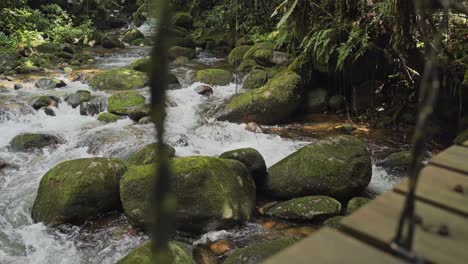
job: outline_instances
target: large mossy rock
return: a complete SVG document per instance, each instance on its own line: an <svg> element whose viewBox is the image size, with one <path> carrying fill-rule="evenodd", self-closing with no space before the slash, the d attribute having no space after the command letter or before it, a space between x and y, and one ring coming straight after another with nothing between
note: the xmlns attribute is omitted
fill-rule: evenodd
<svg viewBox="0 0 468 264"><path fill-rule="evenodd" d="M32 217L35 222L43 222L48 225L56 225L65 223L80 224L87 220L112 211L119 210L121 206L119 195L119 182L126 169L124 162L116 159L100 158L86 158L63 162L47 172L41 179L36 199L32 209Z"/></svg>
<svg viewBox="0 0 468 264"><path fill-rule="evenodd" d="M144 106L146 100L144 96L139 93L135 91L129 91L125 92L122 92L114 94L108 98L108 112L119 115L127 115L135 108Z"/></svg>
<svg viewBox="0 0 468 264"><path fill-rule="evenodd" d="M145 37L143 33L137 29L135 28L131 28L133 29L130 29L125 33L123 38L122 41L128 43L132 43L132 41L139 39L144 39Z"/></svg>
<svg viewBox="0 0 468 264"><path fill-rule="evenodd" d="M89 91L85 90L80 90L75 93L64 97L64 100L74 108L78 107L81 103L88 102L92 99L91 93Z"/></svg>
<svg viewBox="0 0 468 264"><path fill-rule="evenodd" d="M174 193L177 199L176 226L180 230L198 233L229 227L235 224L244 222L251 218L255 204L255 185L246 167L239 161L209 157L198 156L173 159L172 164ZM154 174L154 164L138 166L131 166L120 182L121 198L125 213L132 224L143 228L149 221L147 217L149 208L148 198L151 190Z"/></svg>
<svg viewBox="0 0 468 264"><path fill-rule="evenodd" d="M226 70L220 69L207 69L203 70L199 70L196 75L196 81L199 82L206 83L206 84L214 86L219 85L219 86L226 85L230 84L231 81L233 81L233 77L232 73Z"/></svg>
<svg viewBox="0 0 468 264"><path fill-rule="evenodd" d="M48 146L52 146L60 144L63 141L59 137L52 135L40 133L25 133L15 136L10 142L10 147L12 151L17 152L27 152L41 149Z"/></svg>
<svg viewBox="0 0 468 264"><path fill-rule="evenodd" d="M280 251L294 244L297 240L288 237L284 237L273 240L257 242L244 248L235 249L232 252L222 264L259 264Z"/></svg>
<svg viewBox="0 0 468 264"><path fill-rule="evenodd" d="M402 169L407 168L411 161L411 151L401 151L392 154L388 156L382 161L378 164L386 168L391 169Z"/></svg>
<svg viewBox="0 0 468 264"><path fill-rule="evenodd" d="M333 198L325 196L310 196L306 197L296 198L291 200L279 203L269 208L265 213L267 215L272 217L284 219L288 220L309 221L318 221L326 219L335 216L339 215L341 210L341 205L338 201Z"/></svg>
<svg viewBox="0 0 468 264"><path fill-rule="evenodd" d="M156 149L157 143L154 143L147 145L138 151L129 156L126 162L128 166L153 164L153 163L157 162L160 157ZM164 147L165 151L165 153L164 153L167 158L171 158L175 156L176 151L173 147L169 145L165 145Z"/></svg>
<svg viewBox="0 0 468 264"><path fill-rule="evenodd" d="M144 57L146 58L141 58L134 61L133 61L131 65L132 69L141 72L148 73L150 68L151 59L148 57Z"/></svg>
<svg viewBox="0 0 468 264"><path fill-rule="evenodd" d="M266 84L269 80L270 78L274 76L274 74L266 70L262 69L253 69L245 78L243 84L243 88L249 90L259 88Z"/></svg>
<svg viewBox="0 0 468 264"><path fill-rule="evenodd" d="M298 108L302 102L303 88L301 77L296 73L289 71L284 71L279 73L265 85L262 87L236 96L229 102L225 105L225 109L221 113L218 118L220 120L225 120L233 122L242 123L256 122L262 124L274 124L288 119Z"/></svg>
<svg viewBox="0 0 468 264"><path fill-rule="evenodd" d="M117 37L110 34L106 34L102 36L101 43L102 47L107 49L118 48L124 48L125 46Z"/></svg>
<svg viewBox="0 0 468 264"><path fill-rule="evenodd" d="M235 48L229 53L228 60L229 64L233 65L234 66L238 66L243 60L245 53L252 47L250 46L240 46Z"/></svg>
<svg viewBox="0 0 468 264"><path fill-rule="evenodd" d="M151 241L147 241L132 251L126 256L116 263L118 264L150 264L154 263L152 258ZM169 249L171 253L172 261L166 264L196 264L194 259L192 255L192 246L176 241L169 241Z"/></svg>
<svg viewBox="0 0 468 264"><path fill-rule="evenodd" d="M269 170L266 186L268 194L277 197L285 199L313 195L325 195L338 199L350 197L358 194L366 188L371 179L372 171L370 155L364 143L355 137L345 135L341 136L330 137L308 145L304 147L275 164Z"/></svg>
<svg viewBox="0 0 468 264"><path fill-rule="evenodd" d="M117 115L111 113L105 112L98 115L97 120L102 122L105 123L110 123L117 122L121 117Z"/></svg>
<svg viewBox="0 0 468 264"><path fill-rule="evenodd" d="M252 59L248 59L241 62L240 65L235 69L239 72L247 72L253 69L258 66L259 66L256 61Z"/></svg>
<svg viewBox="0 0 468 264"><path fill-rule="evenodd" d="M346 209L346 214L348 214L348 215L353 213L363 206L370 202L371 200L371 199L363 197L353 197L348 203Z"/></svg>
<svg viewBox="0 0 468 264"><path fill-rule="evenodd" d="M253 46L245 53L243 58L244 60L255 59L255 55L254 55L257 50L268 50L273 51L275 47L275 43L269 42L259 42L261 43L257 43Z"/></svg>
<svg viewBox="0 0 468 264"><path fill-rule="evenodd" d="M179 46L174 46L168 49L168 56L170 60L174 60L179 57L183 56L188 58L190 59L194 59L196 55L195 52L196 51L192 48L183 47Z"/></svg>
<svg viewBox="0 0 468 264"><path fill-rule="evenodd" d="M138 71L130 69L124 68L116 69L106 70L98 73L90 80L89 84L93 89L102 90L124 90L139 89L145 87L147 83L148 79L145 73Z"/></svg>
<svg viewBox="0 0 468 264"><path fill-rule="evenodd" d="M67 86L67 85L64 81L57 78L41 78L35 83L35 87L41 89L48 89L61 88Z"/></svg>
<svg viewBox="0 0 468 264"><path fill-rule="evenodd" d="M251 176L256 184L257 188L263 186L264 181L266 177L267 171L266 165L265 161L263 157L256 149L252 148L241 148L243 149L238 149L225 152L220 155L219 158L236 160L242 162L246 166L249 171Z"/></svg>

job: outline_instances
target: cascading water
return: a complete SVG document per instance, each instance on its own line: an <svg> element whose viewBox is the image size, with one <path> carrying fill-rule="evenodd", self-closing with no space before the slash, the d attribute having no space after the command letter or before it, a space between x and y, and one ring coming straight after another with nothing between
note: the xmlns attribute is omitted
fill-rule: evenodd
<svg viewBox="0 0 468 264"><path fill-rule="evenodd" d="M0 171L0 264L31 263L39 264L54 263L114 263L147 238L142 234L132 232L124 218L113 218L107 223L97 226L46 228L42 223L33 223L30 213L41 177L54 166L64 161L84 157L99 156L124 158L134 151L154 141L154 129L152 125L144 125L134 124L130 119L123 119L113 124L102 124L95 117L81 116L78 109L74 109L63 101L54 110L57 116L47 116L43 111L34 111L26 105L34 97L42 94L61 96L81 90L89 90L95 95L109 96L109 93L92 91L87 85L77 82L69 83L63 75L59 77L67 82L67 87L54 90L45 91L32 88L12 92L0 99L0 102L16 102L21 107L11 107L0 113L0 159L14 165ZM214 94L208 98L199 95L194 91L198 83L190 84L190 69L179 68L174 71L180 77L183 88L169 91L167 96L178 106L168 107L167 130L166 139L175 147L177 156L202 155L218 155L227 150L245 147L255 147L265 158L267 165L271 165L308 143L302 141L283 139L276 135L258 134L247 131L243 125L215 121L205 114L206 110L220 103L238 90L236 84L214 88ZM26 153L9 152L8 145L13 137L24 132L46 132L60 136L66 142L54 149L46 148L42 152ZM107 68L128 66L133 60L148 54L149 49L126 49L126 53L101 55L98 67ZM374 166L373 171L374 175L371 187L378 191L386 190L393 184L384 171ZM215 64L219 59L203 54L194 62L200 64ZM236 230L209 234L201 240L219 236L227 236ZM246 233L255 233L251 229L260 228L248 224ZM149 99L149 88L140 91Z"/></svg>

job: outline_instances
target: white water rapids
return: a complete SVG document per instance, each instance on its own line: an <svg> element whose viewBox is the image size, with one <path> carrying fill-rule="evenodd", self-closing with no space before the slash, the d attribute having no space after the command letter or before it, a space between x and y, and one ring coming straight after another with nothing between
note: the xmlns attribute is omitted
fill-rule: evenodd
<svg viewBox="0 0 468 264"><path fill-rule="evenodd" d="M54 109L56 116L46 116L43 111L28 111L20 113L16 110L7 113L9 118L0 118L0 159L16 165L18 168L7 168L0 172L0 264L109 263L114 263L147 238L140 234L129 234L120 228L119 221L125 222L124 219L115 219L116 223L106 228L98 228L91 231L75 227L66 227L55 229L50 229L39 223L33 223L30 213L41 177L54 166L64 161L84 157L99 156L124 158L144 145L154 142L154 130L152 126L135 124L129 119L124 119L112 124L102 124L95 117L81 116L78 109L74 109L62 100L58 107ZM276 135L258 134L247 131L243 125L215 121L204 114L211 107L236 93L236 84L214 88L214 94L208 98L198 95L194 90L197 84L190 84L185 76L178 74L182 82L183 89L168 91L169 98L175 102L178 106L167 108L167 141L175 147L177 156L201 155L218 155L227 150L245 147L254 147L265 157L268 167L308 143L306 142L283 139ZM41 153L13 153L6 148L13 137L23 132L45 132L61 136L67 142L54 149L46 149ZM92 91L87 85L76 82L71 83L63 75L59 77L67 82L67 87L48 91L29 88L0 95L0 102L8 102L26 103L39 94L53 94L61 96L81 90L89 90L95 95L109 96L109 93ZM99 67L119 67L128 66L130 62L143 55L139 52L132 51L101 58ZM371 187L381 191L387 189L392 185L384 171L374 166ZM202 56L197 62L208 64L218 61L212 57ZM149 99L149 91L147 87L140 92ZM181 68L175 72L188 74L189 70Z"/></svg>

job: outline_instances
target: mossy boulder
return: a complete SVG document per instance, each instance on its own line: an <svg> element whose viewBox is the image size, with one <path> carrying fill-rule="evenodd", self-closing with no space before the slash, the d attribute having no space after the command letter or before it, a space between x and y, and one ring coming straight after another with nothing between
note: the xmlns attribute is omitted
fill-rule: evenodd
<svg viewBox="0 0 468 264"><path fill-rule="evenodd" d="M236 224L249 220L255 206L255 185L246 167L241 162L234 160L199 156L195 157L175 158L171 163L173 174L173 181L174 191L177 201L176 220L175 224L179 230L199 233L222 228L228 228ZM121 197L125 213L132 224L143 228L149 221L147 217L149 208L149 198L155 173L153 164L138 166L131 166L129 170L123 177L120 183Z"/></svg>
<svg viewBox="0 0 468 264"><path fill-rule="evenodd" d="M90 80L89 84L93 89L102 90L124 90L139 89L145 87L148 81L146 74L141 72L130 69L124 68L118 69L112 69L103 71L98 73Z"/></svg>
<svg viewBox="0 0 468 264"><path fill-rule="evenodd" d="M151 241L148 241L133 250L126 256L116 263L118 264L150 264L154 263L152 258ZM166 264L197 264L193 258L192 253L192 247L187 244L175 241L169 241L169 249L171 253L172 258L171 262Z"/></svg>
<svg viewBox="0 0 468 264"><path fill-rule="evenodd" d="M463 145L464 143L464 142L468 141L468 129L466 129L464 130L458 134L456 138L455 138L453 142L458 145Z"/></svg>
<svg viewBox="0 0 468 264"><path fill-rule="evenodd" d="M80 90L75 93L67 96L65 96L64 100L74 108L78 107L81 103L88 102L92 99L91 93L89 91L85 90Z"/></svg>
<svg viewBox="0 0 468 264"><path fill-rule="evenodd" d="M10 147L12 151L17 152L27 152L41 149L48 146L52 146L60 144L63 142L59 137L53 135L40 133L23 133L14 137L10 142Z"/></svg>
<svg viewBox="0 0 468 264"><path fill-rule="evenodd" d="M254 43L251 36L245 35L241 37L236 41L236 46L250 46L254 44Z"/></svg>
<svg viewBox="0 0 468 264"><path fill-rule="evenodd" d="M182 56L186 57L190 59L194 59L195 57L195 50L192 48L183 47L179 46L174 46L168 49L168 56L170 60L173 60L177 58Z"/></svg>
<svg viewBox="0 0 468 264"><path fill-rule="evenodd" d="M261 87L267 83L268 81L273 75L268 72L267 70L261 69L253 69L245 78L243 84L243 88L248 90L255 89Z"/></svg>
<svg viewBox="0 0 468 264"><path fill-rule="evenodd" d="M239 66L238 66L236 70L240 72L247 72L258 66L259 66L256 61L252 59L248 59L241 62Z"/></svg>
<svg viewBox="0 0 468 264"><path fill-rule="evenodd" d="M152 144L147 145L138 151L129 156L125 163L129 166L140 165L154 164L161 157L158 155L157 148L156 150L157 143L154 143ZM174 157L176 151L173 147L169 145L165 145L164 148L165 152L164 155L169 158Z"/></svg>
<svg viewBox="0 0 468 264"><path fill-rule="evenodd" d="M372 170L370 155L364 143L360 140L351 136L344 135L338 136L330 137L308 145L304 147L275 164L269 170L266 186L268 194L276 197L285 199L313 195L324 195L339 199L351 197L360 193L365 189L371 180Z"/></svg>
<svg viewBox="0 0 468 264"><path fill-rule="evenodd" d="M274 240L269 240L255 243L244 248L235 249L232 252L222 264L257 264L261 263L270 257L282 250L294 244L297 240L292 238L286 237L278 238Z"/></svg>
<svg viewBox="0 0 468 264"><path fill-rule="evenodd" d="M135 91L128 91L126 92L122 92L114 94L108 98L108 112L119 115L128 115L132 109L136 107L140 107L145 105L145 97L139 93Z"/></svg>
<svg viewBox="0 0 468 264"><path fill-rule="evenodd" d="M193 18L190 14L183 12L177 12L173 17L173 24L174 26L186 29L191 29L193 26Z"/></svg>
<svg viewBox="0 0 468 264"><path fill-rule="evenodd" d="M326 220L321 224L324 226L326 226L332 228L340 228L341 226L341 222L343 221L344 217L342 216L336 216L331 218L330 218Z"/></svg>
<svg viewBox="0 0 468 264"><path fill-rule="evenodd" d="M102 112L104 113L99 114L97 118L97 120L105 123L111 123L116 122L121 119L121 117L117 115L110 113L106 112Z"/></svg>
<svg viewBox="0 0 468 264"><path fill-rule="evenodd" d="M361 207L365 205L371 201L371 199L363 197L353 197L348 203L346 209L346 214L351 214L357 210Z"/></svg>
<svg viewBox="0 0 468 264"><path fill-rule="evenodd" d="M228 60L229 64L233 65L234 66L238 66L243 60L245 53L253 46L240 46L235 48L229 53Z"/></svg>
<svg viewBox="0 0 468 264"><path fill-rule="evenodd" d="M249 171L251 176L258 187L262 186L264 182L267 172L266 164L263 157L256 149L252 148L241 148L243 149L238 149L225 152L220 155L219 158L236 160L242 162L246 166Z"/></svg>
<svg viewBox="0 0 468 264"><path fill-rule="evenodd" d="M325 196L309 196L294 199L276 204L269 208L265 213L267 215L272 217L284 219L288 220L309 221L318 221L326 219L335 216L339 215L341 210L341 205L338 201L333 198Z"/></svg>
<svg viewBox="0 0 468 264"><path fill-rule="evenodd" d="M274 64L273 61L273 50L271 49L259 49L255 51L253 57L258 64L265 66L271 66Z"/></svg>
<svg viewBox="0 0 468 264"><path fill-rule="evenodd" d="M117 37L112 35L108 33L109 34L105 34L102 36L101 43L102 47L107 49L118 48L124 48L125 46Z"/></svg>
<svg viewBox="0 0 468 264"><path fill-rule="evenodd" d="M206 83L206 84L215 86L218 85L227 85L233 80L233 76L232 73L226 70L220 69L206 69L204 70L199 70L196 75L196 81L199 82Z"/></svg>
<svg viewBox="0 0 468 264"><path fill-rule="evenodd" d="M53 106L58 106L60 99L54 96L50 96L44 95L45 96L40 96L36 98L32 101L31 106L32 107L36 110L40 109L44 107Z"/></svg>
<svg viewBox="0 0 468 264"><path fill-rule="evenodd" d="M150 68L151 59L148 57L144 57L146 58L142 58L135 60L136 61L132 62L131 67L132 69L141 72L148 73L148 72Z"/></svg>
<svg viewBox="0 0 468 264"><path fill-rule="evenodd" d="M67 85L64 81L57 78L41 78L35 83L35 87L41 89L48 89L61 88L67 86Z"/></svg>
<svg viewBox="0 0 468 264"><path fill-rule="evenodd" d="M245 123L254 122L262 124L274 124L288 119L298 108L302 102L303 86L301 77L296 73L289 71L284 71L279 73L265 85L262 87L233 97L225 106L217 119L240 123Z"/></svg>
<svg viewBox="0 0 468 264"><path fill-rule="evenodd" d="M150 116L151 112L151 107L149 104L145 104L143 105L139 105L134 107L129 110L128 115L130 119L136 122L138 122L141 118L145 117Z"/></svg>
<svg viewBox="0 0 468 264"><path fill-rule="evenodd" d="M137 29L135 28L131 28L133 29L130 29L125 33L123 38L122 41L128 43L132 43L132 41L143 38L144 39L145 37L143 33Z"/></svg>
<svg viewBox="0 0 468 264"><path fill-rule="evenodd" d="M275 47L275 43L269 42L259 42L261 43L257 43L248 50L244 55L244 60L255 59L255 55L254 55L257 50L268 50L273 51Z"/></svg>
<svg viewBox="0 0 468 264"><path fill-rule="evenodd" d="M403 169L407 167L410 164L411 160L411 152L409 151L401 151L392 154L388 156L382 161L378 164L386 168L391 169Z"/></svg>
<svg viewBox="0 0 468 264"><path fill-rule="evenodd" d="M119 181L126 169L124 162L116 159L100 158L85 158L64 162L54 167L45 174L40 182L37 196L32 209L32 217L35 222L42 222L51 226L65 223L80 224L88 219L97 217L102 214L108 213L120 209L121 205L119 197Z"/></svg>

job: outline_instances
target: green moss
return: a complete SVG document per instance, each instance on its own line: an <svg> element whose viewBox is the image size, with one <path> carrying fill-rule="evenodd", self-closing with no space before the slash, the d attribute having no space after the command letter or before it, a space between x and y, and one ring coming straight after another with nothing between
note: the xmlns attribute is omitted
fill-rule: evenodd
<svg viewBox="0 0 468 264"><path fill-rule="evenodd" d="M223 120L227 120L233 122L241 122L246 123L251 122L255 122L263 124L274 124L278 122L283 121L289 117L299 106L302 100L303 89L301 77L295 73L290 71L284 71L279 73L264 86L234 97L225 107L224 112L220 115L218 119Z"/></svg>
<svg viewBox="0 0 468 264"><path fill-rule="evenodd" d="M138 71L146 73L149 72L150 62L151 64L151 59L149 58L142 58L135 60L131 65L132 69Z"/></svg>
<svg viewBox="0 0 468 264"><path fill-rule="evenodd" d="M253 59L254 59L254 55L256 51L261 49L274 51L275 45L275 44L271 42L260 42L251 47L245 54L244 56L244 60Z"/></svg>
<svg viewBox="0 0 468 264"><path fill-rule="evenodd" d="M14 137L10 142L10 147L12 151L20 152L24 152L31 151L44 148L44 147L49 146L56 145L62 143L62 140L55 136L54 135L44 134L23 133Z"/></svg>
<svg viewBox="0 0 468 264"><path fill-rule="evenodd" d="M285 237L273 240L267 241L257 242L244 248L235 249L232 252L222 264L256 264L261 263L268 258L288 247L294 244L297 240L290 238Z"/></svg>
<svg viewBox="0 0 468 264"><path fill-rule="evenodd" d="M411 160L411 152L409 151L401 151L392 154L385 158L380 164L382 166L388 168L406 168L409 164Z"/></svg>
<svg viewBox="0 0 468 264"><path fill-rule="evenodd" d="M242 162L246 166L249 171L251 176L255 182L258 188L263 185L264 180L266 176L267 171L266 170L266 165L265 161L263 157L256 149L252 148L241 148L243 149L238 149L225 152L220 155L219 158L236 160Z"/></svg>
<svg viewBox="0 0 468 264"><path fill-rule="evenodd" d="M168 53L169 59L173 60L177 58L182 56L186 57L190 59L194 59L195 57L195 51L193 48L189 48L177 46L172 46L174 47L169 48Z"/></svg>
<svg viewBox="0 0 468 264"><path fill-rule="evenodd" d="M134 153L128 158L126 162L128 166L139 165L143 165L155 163L159 158L159 156L156 150L156 147L157 143L153 143L146 146L138 151ZM175 154L176 150L171 146L167 145L165 145L165 156L170 158L175 156Z"/></svg>
<svg viewBox="0 0 468 264"><path fill-rule="evenodd" d="M312 221L322 220L328 218L335 216L340 214L341 208L341 204L336 200L330 197L324 196L308 196L294 199L284 202L279 203L271 207L266 211L266 215L278 218L289 220Z"/></svg>
<svg viewBox="0 0 468 264"><path fill-rule="evenodd" d="M141 72L130 69L124 68L116 69L107 70L97 73L91 80L89 84L93 89L102 90L124 90L139 89L145 87L148 80L146 74Z"/></svg>
<svg viewBox="0 0 468 264"><path fill-rule="evenodd" d="M131 110L136 107L143 106L145 105L145 97L135 91L129 91L117 93L109 97L108 102L108 112L119 115L128 115Z"/></svg>
<svg viewBox="0 0 468 264"><path fill-rule="evenodd" d="M91 100L92 98L91 94L89 91L85 90L80 90L75 93L67 96L63 99L67 102L74 108L78 107L81 103L87 102Z"/></svg>
<svg viewBox="0 0 468 264"><path fill-rule="evenodd" d="M37 196L32 209L32 218L37 222L43 222L48 225L56 225L64 223L79 224L90 218L94 218L102 214L110 212L119 209L121 205L119 198L119 180L127 168L122 161L116 159L100 158L86 158L63 162L50 170L45 174L41 180L38 191Z"/></svg>
<svg viewBox="0 0 468 264"><path fill-rule="evenodd" d="M152 259L151 242L149 241L144 243L132 251L124 258L117 262L117 264L149 264L153 263ZM192 247L186 244L180 242L174 241L169 241L169 247L173 259L170 264L195 264L195 261L192 256Z"/></svg>
<svg viewBox="0 0 468 264"><path fill-rule="evenodd" d="M245 54L251 47L252 46L240 46L235 48L229 53L228 60L229 64L233 65L234 66L238 66L243 60L243 58Z"/></svg>
<svg viewBox="0 0 468 264"><path fill-rule="evenodd" d="M293 62L288 66L288 70L292 71L300 75L302 74L303 68L303 61L304 59L302 55L301 55L297 57L293 60Z"/></svg>
<svg viewBox="0 0 468 264"><path fill-rule="evenodd" d="M145 36L139 30L135 28L131 28L133 29L129 29L125 34L122 40L124 42L128 43L132 43L132 41L143 38L143 40Z"/></svg>
<svg viewBox="0 0 468 264"><path fill-rule="evenodd" d="M370 181L372 174L371 162L369 153L364 143L355 137L343 136L330 137L308 145L304 147L275 164L270 168L267 178L267 189L269 194L277 197L284 198L300 197L317 194L330 196L339 199L353 196L358 194L366 188Z"/></svg>
<svg viewBox="0 0 468 264"><path fill-rule="evenodd" d="M259 66L256 61L252 59L248 59L241 62L239 66L237 67L237 71L241 72L245 72L249 71L257 66Z"/></svg>
<svg viewBox="0 0 468 264"><path fill-rule="evenodd" d="M365 205L371 201L371 199L362 197L353 197L348 203L346 210L346 214L351 214L357 210L361 207Z"/></svg>
<svg viewBox="0 0 468 264"><path fill-rule="evenodd" d="M243 84L243 88L248 90L255 89L261 87L267 83L270 78L270 75L268 71L261 69L254 69L248 74L244 80Z"/></svg>
<svg viewBox="0 0 468 264"><path fill-rule="evenodd" d="M453 142L454 142L454 144L460 145L464 144L467 140L468 142L468 129L465 129L465 130L458 134L456 138L455 138Z"/></svg>
<svg viewBox="0 0 468 264"><path fill-rule="evenodd" d="M261 65L269 66L274 64L273 61L273 50L271 49L257 49L254 54L254 58L257 63Z"/></svg>
<svg viewBox="0 0 468 264"><path fill-rule="evenodd" d="M111 113L105 112L102 113L98 115L97 120L105 123L112 123L118 121L120 118L120 116Z"/></svg>
<svg viewBox="0 0 468 264"><path fill-rule="evenodd" d="M205 83L209 85L227 85L233 80L233 76L232 73L226 70L220 69L204 69L206 70L202 70L198 71L196 77L196 81L199 82Z"/></svg>

